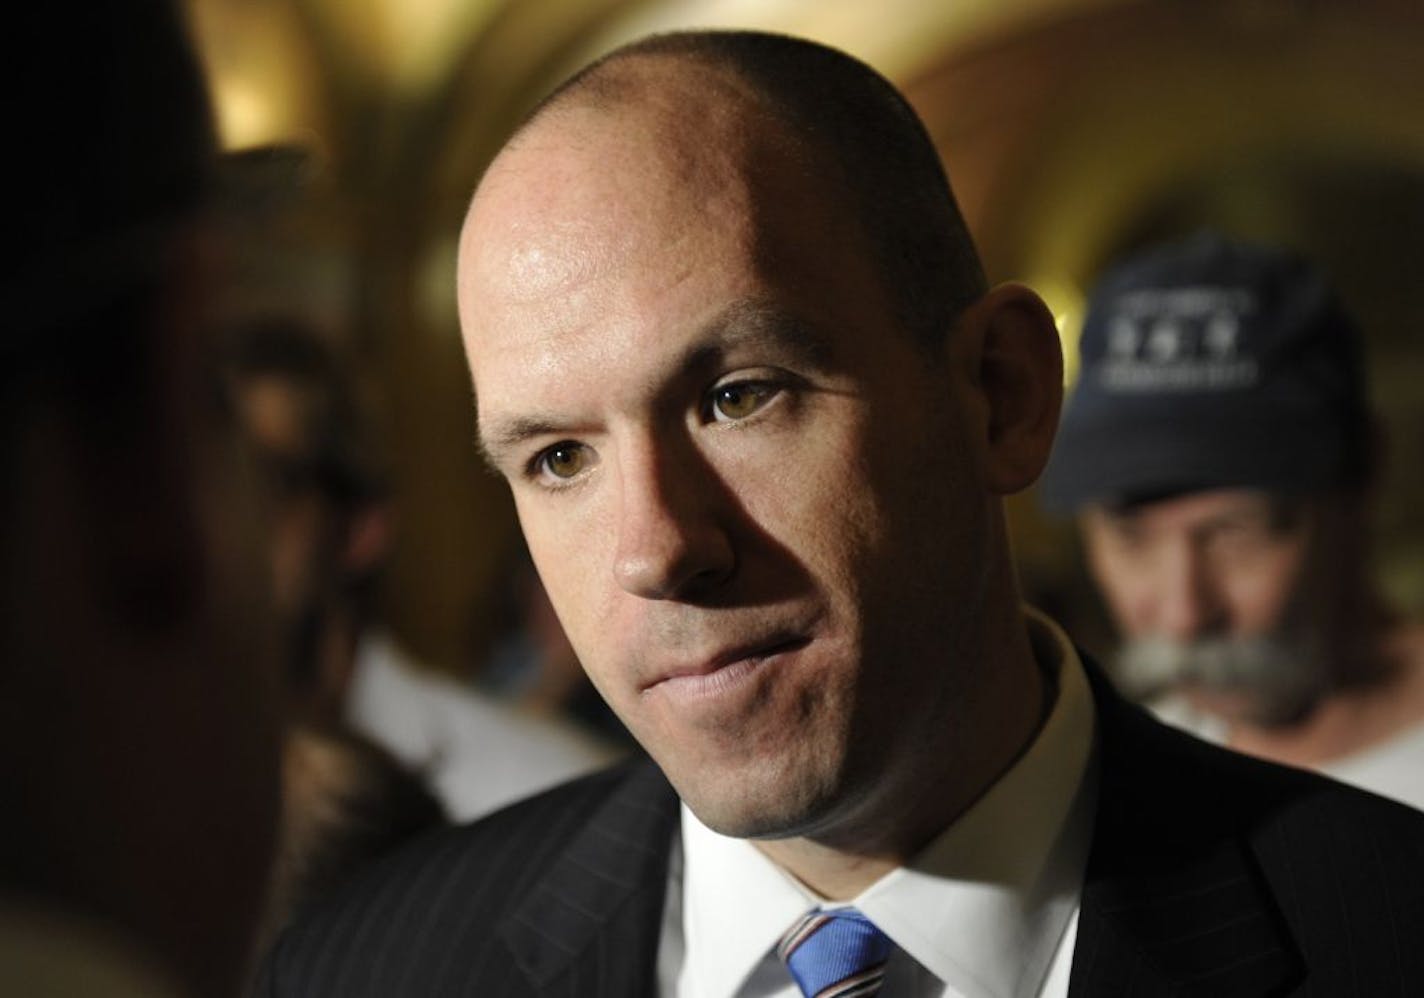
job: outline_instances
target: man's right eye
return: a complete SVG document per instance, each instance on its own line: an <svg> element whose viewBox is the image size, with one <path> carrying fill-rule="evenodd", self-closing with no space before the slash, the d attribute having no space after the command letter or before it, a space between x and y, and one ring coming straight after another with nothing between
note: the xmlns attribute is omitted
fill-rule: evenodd
<svg viewBox="0 0 1424 998"><path fill-rule="evenodd" d="M536 456L531 469L538 475L547 475L558 480L568 480L576 477L588 467L591 462L589 451L583 444L571 441L563 441L545 449Z"/></svg>

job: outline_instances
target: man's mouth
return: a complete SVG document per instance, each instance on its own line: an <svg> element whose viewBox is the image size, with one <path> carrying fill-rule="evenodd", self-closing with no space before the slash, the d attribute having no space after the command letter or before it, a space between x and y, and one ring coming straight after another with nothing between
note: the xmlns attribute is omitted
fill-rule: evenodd
<svg viewBox="0 0 1424 998"><path fill-rule="evenodd" d="M803 634L779 634L768 638L731 646L688 665L675 667L661 674L640 691L645 694L656 689L662 689L679 696L694 697L713 695L725 691L756 671L770 659L798 651L810 643L810 637Z"/></svg>

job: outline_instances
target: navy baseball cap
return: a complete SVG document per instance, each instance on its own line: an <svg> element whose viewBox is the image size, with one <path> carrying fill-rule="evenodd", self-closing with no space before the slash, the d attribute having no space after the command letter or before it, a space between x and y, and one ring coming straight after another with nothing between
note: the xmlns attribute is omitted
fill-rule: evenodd
<svg viewBox="0 0 1424 998"><path fill-rule="evenodd" d="M1042 502L1051 512L1072 513L1089 503L1118 503L1214 488L1235 487L1301 494L1362 481L1369 471L1369 417L1360 333L1320 273L1297 254L1204 234L1133 257L1112 268L1091 294L1080 342L1079 380L1066 404L1053 454L1039 486Z"/></svg>

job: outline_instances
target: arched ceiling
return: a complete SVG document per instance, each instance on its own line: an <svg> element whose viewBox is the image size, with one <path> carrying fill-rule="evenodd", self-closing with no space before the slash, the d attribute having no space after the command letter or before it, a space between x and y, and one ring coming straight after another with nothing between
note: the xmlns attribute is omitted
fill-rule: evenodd
<svg viewBox="0 0 1424 998"><path fill-rule="evenodd" d="M921 0L601 0L188 0L199 39L216 81L225 134L235 145L292 138L302 128L320 128L310 97L322 84L305 77L315 54L329 71L362 79L366 86L417 101L445 88L474 51L494 59L504 73L528 77L530 67L547 65L556 78L623 41L650 32L692 27L745 27L799 34L852 51L893 78L903 79L955 47L1079 12L1115 5L1123 0L957 0L953 3L926 3ZM484 34L499 37L497 51L479 41Z"/></svg>
<svg viewBox="0 0 1424 998"><path fill-rule="evenodd" d="M926 3L921 0L637 0L188 0L196 34L213 82L221 130L230 147L290 141L319 145L337 158L353 154L347 115L383 111L417 117L443 107L460 126L445 135L456 175L480 167L512 121L565 74L615 45L649 32L694 27L744 27L796 33L849 50L900 82L951 52L1079 13L1115 6L1125 0L957 0L953 3Z"/></svg>
<svg viewBox="0 0 1424 998"><path fill-rule="evenodd" d="M1134 225L1134 215L1179 187L1265 159L1419 162L1424 143L1420 60L1414 58L1424 27L1419 5L1397 0L1203 0L1194 3L1117 0L959 0L954 3L846 0L189 0L212 75L224 137L235 147L273 140L305 142L330 155L357 188L419 199L424 226L448 229L479 172L527 107L570 70L622 41L652 31L698 26L741 26L800 33L852 51L904 86L932 128L993 272L1043 281L1069 312L1077 289Z"/></svg>

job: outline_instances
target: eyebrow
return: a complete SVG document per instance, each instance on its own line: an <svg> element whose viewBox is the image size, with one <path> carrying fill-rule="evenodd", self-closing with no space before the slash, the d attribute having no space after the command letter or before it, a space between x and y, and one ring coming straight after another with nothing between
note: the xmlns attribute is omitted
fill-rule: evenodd
<svg viewBox="0 0 1424 998"><path fill-rule="evenodd" d="M748 297L735 300L704 325L703 332L674 365L678 376L694 375L716 368L733 351L760 346L775 350L814 370L823 371L831 366L833 355L830 339L824 330L763 298ZM488 423L481 421L476 436L476 445L486 464L496 472L500 472L500 457L529 440L567 432L568 422L551 415L535 414L503 416Z"/></svg>
<svg viewBox="0 0 1424 998"><path fill-rule="evenodd" d="M556 435L562 431L563 427L549 418L531 416L504 418L498 421L493 431L489 431L482 422L478 423L475 441L478 452L488 468L496 473L502 473L501 456L528 440L540 437Z"/></svg>

